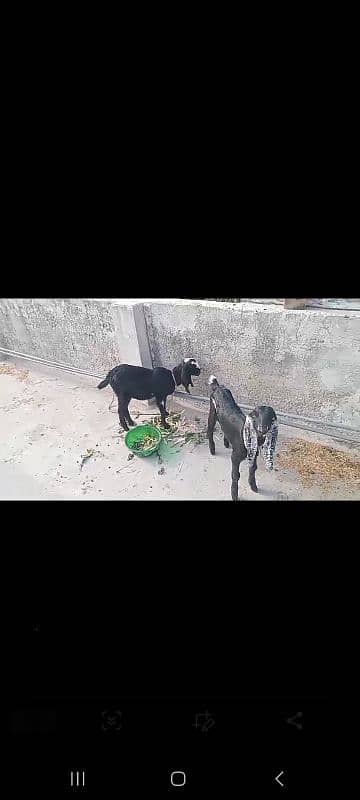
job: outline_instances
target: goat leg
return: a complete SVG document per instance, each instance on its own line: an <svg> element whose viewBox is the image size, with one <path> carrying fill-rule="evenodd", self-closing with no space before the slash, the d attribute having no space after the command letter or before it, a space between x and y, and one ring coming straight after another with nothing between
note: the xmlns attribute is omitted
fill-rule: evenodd
<svg viewBox="0 0 360 800"><path fill-rule="evenodd" d="M239 455L233 452L231 457L232 461L232 475L231 496L233 501L238 501L238 485L240 474L239 468L240 460Z"/></svg>
<svg viewBox="0 0 360 800"><path fill-rule="evenodd" d="M167 417L171 414L170 413L166 408L167 396L166 396L163 402L164 409L165 415L165 417Z"/></svg>
<svg viewBox="0 0 360 800"><path fill-rule="evenodd" d="M216 413L215 408L213 402L210 401L210 406L209 410L208 423L207 433L209 445L210 453L215 456L215 445L213 436L213 432L215 427L216 421Z"/></svg>
<svg viewBox="0 0 360 800"><path fill-rule="evenodd" d="M256 493L258 492L258 488L256 482L256 478L255 474L257 469L257 459L259 451L258 449L257 452L253 462L250 466L249 469L249 481L248 481L251 489Z"/></svg>
<svg viewBox="0 0 360 800"><path fill-rule="evenodd" d="M127 417L127 406L126 401L124 401L123 397L119 397L118 400L118 410L119 420L121 425L125 431L129 430L126 417Z"/></svg>
<svg viewBox="0 0 360 800"><path fill-rule="evenodd" d="M123 414L129 426L135 426L136 424L132 419L130 415L128 406L131 399L129 395L125 395L123 398L122 403L122 408Z"/></svg>
<svg viewBox="0 0 360 800"><path fill-rule="evenodd" d="M161 418L161 423L162 427L166 429L170 429L171 426L166 422L166 417L167 413L164 404L160 399L156 398L156 401L160 412Z"/></svg>

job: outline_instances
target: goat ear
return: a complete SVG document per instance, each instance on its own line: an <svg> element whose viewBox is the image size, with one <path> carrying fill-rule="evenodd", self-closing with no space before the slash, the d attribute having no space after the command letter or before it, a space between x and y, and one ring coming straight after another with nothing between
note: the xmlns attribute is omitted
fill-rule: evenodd
<svg viewBox="0 0 360 800"><path fill-rule="evenodd" d="M182 370L182 366L181 364L177 366L172 370L177 385L180 385L181 381Z"/></svg>
<svg viewBox="0 0 360 800"><path fill-rule="evenodd" d="M183 362L181 368L181 382L182 384L186 389L189 385L191 376L190 372L190 368L189 364L184 361Z"/></svg>

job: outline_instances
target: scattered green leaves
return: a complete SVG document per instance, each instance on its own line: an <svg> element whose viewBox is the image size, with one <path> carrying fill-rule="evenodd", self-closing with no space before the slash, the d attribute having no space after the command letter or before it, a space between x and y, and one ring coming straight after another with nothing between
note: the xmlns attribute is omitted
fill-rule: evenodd
<svg viewBox="0 0 360 800"><path fill-rule="evenodd" d="M94 455L95 451L94 449L88 448L85 454L82 454L81 458L80 471L86 462L89 459Z"/></svg>

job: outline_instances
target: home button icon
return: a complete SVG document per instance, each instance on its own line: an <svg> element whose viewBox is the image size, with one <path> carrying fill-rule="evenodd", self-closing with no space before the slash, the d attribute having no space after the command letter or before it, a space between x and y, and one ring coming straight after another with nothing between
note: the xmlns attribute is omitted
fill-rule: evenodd
<svg viewBox="0 0 360 800"><path fill-rule="evenodd" d="M170 778L172 787L173 786L178 787L184 786L186 782L186 776L185 772L181 771L173 771L171 774Z"/></svg>

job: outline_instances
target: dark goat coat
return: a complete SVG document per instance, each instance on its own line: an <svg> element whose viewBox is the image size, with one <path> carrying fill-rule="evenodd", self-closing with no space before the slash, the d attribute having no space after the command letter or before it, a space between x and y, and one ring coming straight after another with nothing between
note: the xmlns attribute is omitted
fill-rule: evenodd
<svg viewBox="0 0 360 800"><path fill-rule="evenodd" d="M195 359L189 358L184 360L172 370L161 367L153 369L124 364L118 366L109 371L105 379L98 386L98 390L110 385L118 399L118 409L120 424L128 431L128 425L135 425L131 418L128 409L129 402L133 398L140 400L156 399L160 413L163 427L169 427L165 419L168 414L166 410L166 402L167 396L173 394L178 385L182 384L189 395L189 385L193 386L192 376L200 374L200 369Z"/></svg>

